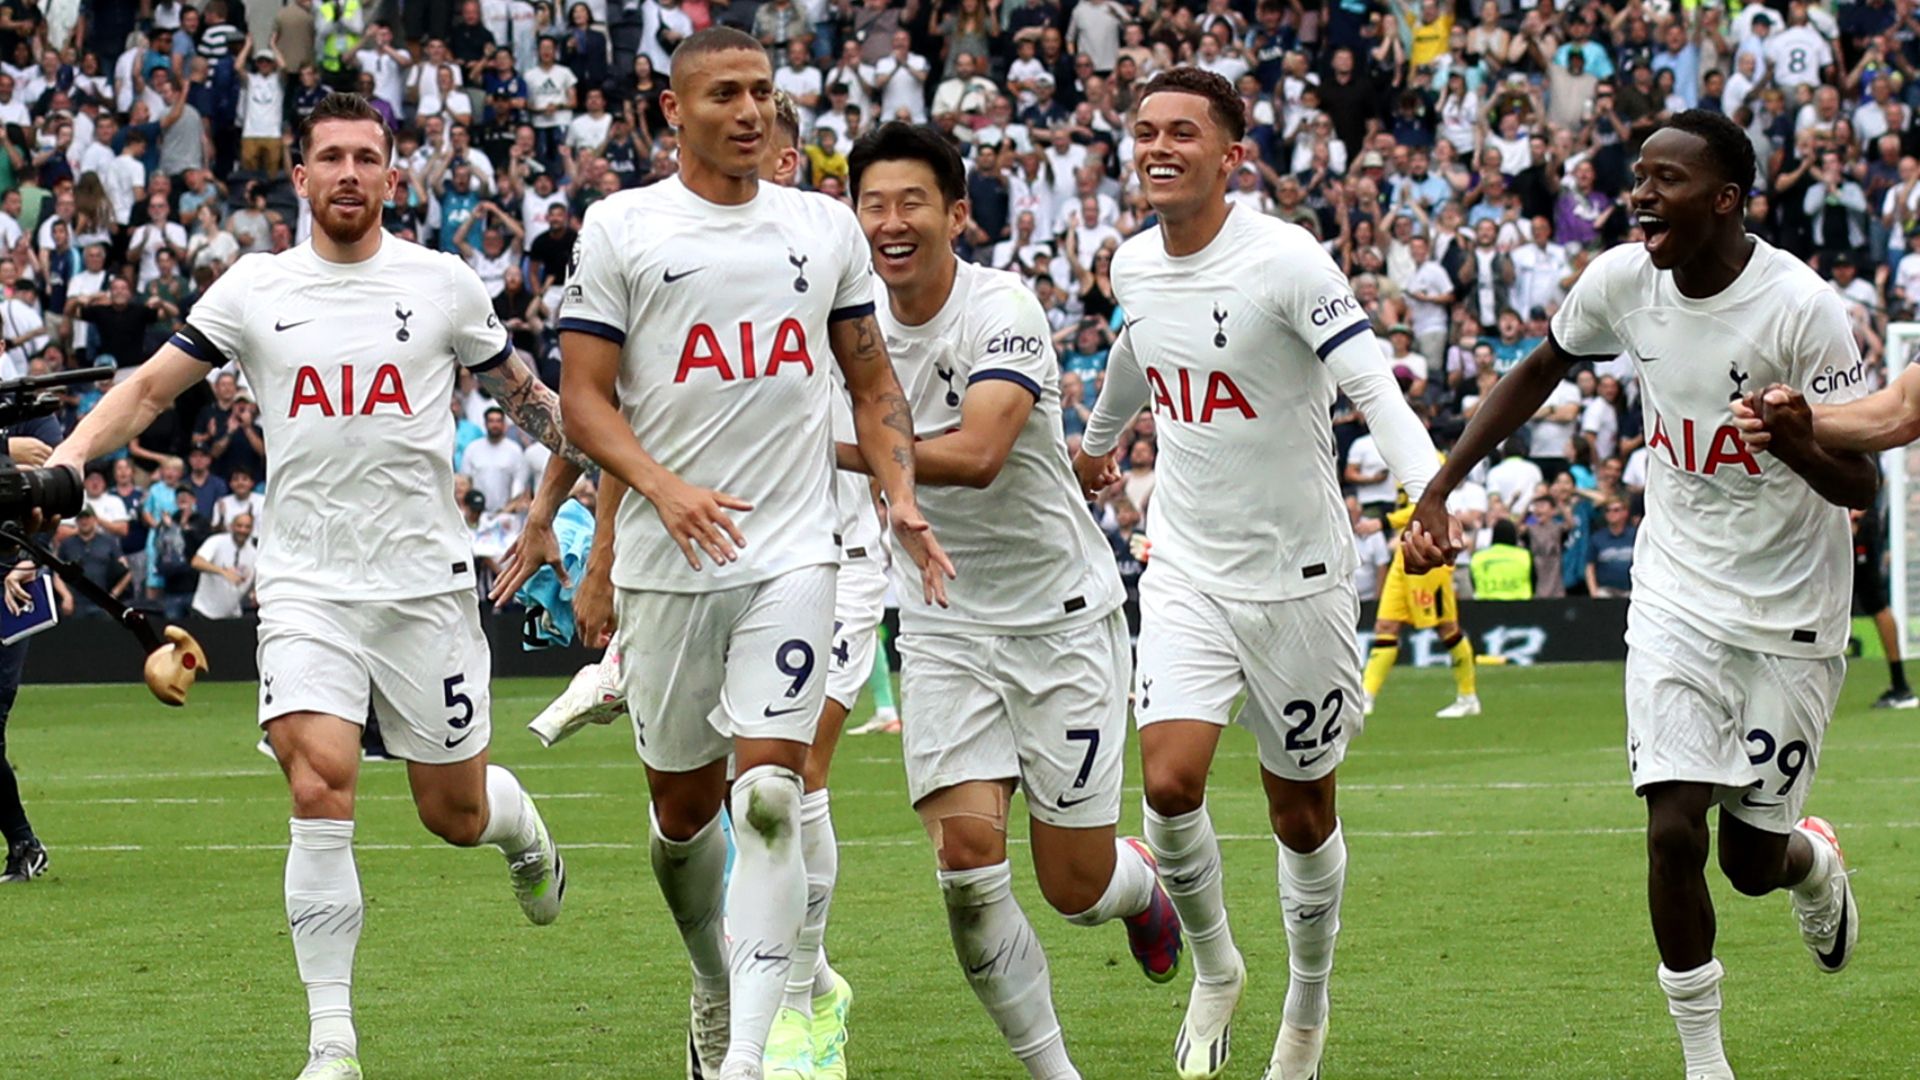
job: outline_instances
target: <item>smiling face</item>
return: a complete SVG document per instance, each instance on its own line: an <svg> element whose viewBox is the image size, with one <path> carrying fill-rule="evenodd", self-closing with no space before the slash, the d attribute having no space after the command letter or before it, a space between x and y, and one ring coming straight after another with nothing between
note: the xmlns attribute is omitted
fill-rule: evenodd
<svg viewBox="0 0 1920 1080"><path fill-rule="evenodd" d="M1742 190L1716 167L1704 138L1669 127L1649 136L1633 169L1635 184L1629 197L1650 258L1657 269L1671 270L1690 255L1705 250L1718 216L1742 214Z"/></svg>
<svg viewBox="0 0 1920 1080"><path fill-rule="evenodd" d="M857 214L871 249L875 270L890 289L913 289L940 275L952 258L952 244L964 229L969 212L964 198L949 204L941 194L939 181L932 167L917 158L876 161L860 176Z"/></svg>
<svg viewBox="0 0 1920 1080"><path fill-rule="evenodd" d="M1135 166L1142 178L1148 203L1163 216L1189 217L1198 207L1223 198L1228 178L1244 159L1245 149L1231 138L1211 114L1208 99L1197 94L1166 89L1148 96L1139 106L1134 126Z"/></svg>
<svg viewBox="0 0 1920 1080"><path fill-rule="evenodd" d="M662 105L669 123L680 132L682 152L706 167L730 177L742 178L758 170L763 147L775 122L772 71L763 50L729 49L695 55L684 69L675 71L675 88L662 93Z"/></svg>

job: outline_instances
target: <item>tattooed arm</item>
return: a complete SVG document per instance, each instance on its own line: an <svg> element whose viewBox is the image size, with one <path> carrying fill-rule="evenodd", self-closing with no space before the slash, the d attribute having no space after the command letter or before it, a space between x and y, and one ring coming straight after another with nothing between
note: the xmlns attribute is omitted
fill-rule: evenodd
<svg viewBox="0 0 1920 1080"><path fill-rule="evenodd" d="M913 428L909 403L891 365L876 317L870 312L837 320L829 325L830 345L843 373L852 401L859 451L867 471L877 479L885 495L894 534L922 572L924 600L945 606L945 583L955 572L916 505L914 482Z"/></svg>
<svg viewBox="0 0 1920 1080"><path fill-rule="evenodd" d="M508 552L490 597L500 607L544 565L552 565L564 584L566 577L551 523L583 471L591 467L591 460L564 438L558 396L535 376L516 353L499 365L476 373L476 381L520 428L553 452L540 481L522 531Z"/></svg>

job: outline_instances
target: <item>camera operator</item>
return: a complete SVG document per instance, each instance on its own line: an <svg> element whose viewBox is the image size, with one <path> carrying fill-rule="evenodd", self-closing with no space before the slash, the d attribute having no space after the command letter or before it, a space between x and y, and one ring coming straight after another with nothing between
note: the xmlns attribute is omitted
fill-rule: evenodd
<svg viewBox="0 0 1920 1080"><path fill-rule="evenodd" d="M50 863L44 846L33 832L20 799L18 787L6 751L6 724L19 688L28 646L26 639L0 648L0 832L7 844L6 862L0 872L0 884L24 883L45 873ZM18 467L44 466L53 445L59 442L63 433L55 417L43 416L5 427L6 452ZM5 601L11 609L26 597L25 588L39 572L32 562L22 561L4 578Z"/></svg>

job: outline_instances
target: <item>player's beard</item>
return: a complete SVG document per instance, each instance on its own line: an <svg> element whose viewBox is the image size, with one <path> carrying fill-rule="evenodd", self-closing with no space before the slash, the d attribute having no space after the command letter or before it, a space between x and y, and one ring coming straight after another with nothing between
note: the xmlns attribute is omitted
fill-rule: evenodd
<svg viewBox="0 0 1920 1080"><path fill-rule="evenodd" d="M365 201L360 207L334 206L331 192L326 198L311 201L314 227L325 233L329 240L340 246L349 246L361 240L380 223L383 203L370 192L360 192Z"/></svg>

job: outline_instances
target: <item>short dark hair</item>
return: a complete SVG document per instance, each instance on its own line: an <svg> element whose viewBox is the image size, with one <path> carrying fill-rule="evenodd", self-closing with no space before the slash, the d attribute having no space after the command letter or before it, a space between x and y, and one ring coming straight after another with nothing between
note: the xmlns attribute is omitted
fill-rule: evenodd
<svg viewBox="0 0 1920 1080"><path fill-rule="evenodd" d="M1676 114L1662 126L1691 134L1706 143L1710 157L1724 180L1740 188L1742 207L1754 186L1757 168L1753 145L1738 125L1723 114L1699 109L1691 109Z"/></svg>
<svg viewBox="0 0 1920 1080"><path fill-rule="evenodd" d="M849 178L855 200L859 196L863 174L871 166L879 162L905 160L918 161L927 165L934 175L938 189L948 206L967 197L965 167L956 149L933 129L894 119L868 131L859 138L848 156Z"/></svg>
<svg viewBox="0 0 1920 1080"><path fill-rule="evenodd" d="M1149 97L1158 92L1179 92L1197 95L1207 100L1213 120L1230 135L1230 141L1237 143L1245 137L1245 113L1239 93L1223 76L1196 67L1176 67L1155 75L1139 92L1135 105L1136 109Z"/></svg>
<svg viewBox="0 0 1920 1080"><path fill-rule="evenodd" d="M722 25L714 25L690 35L680 42L669 57L676 66L684 61L716 53L739 50L758 52L765 56L765 49L757 39L739 29Z"/></svg>
<svg viewBox="0 0 1920 1080"><path fill-rule="evenodd" d="M356 93L335 92L323 96L299 126L299 144L303 159L310 154L314 131L321 122L333 121L372 122L379 128L386 151L391 156L394 143L393 134L382 115L372 107L366 98Z"/></svg>

